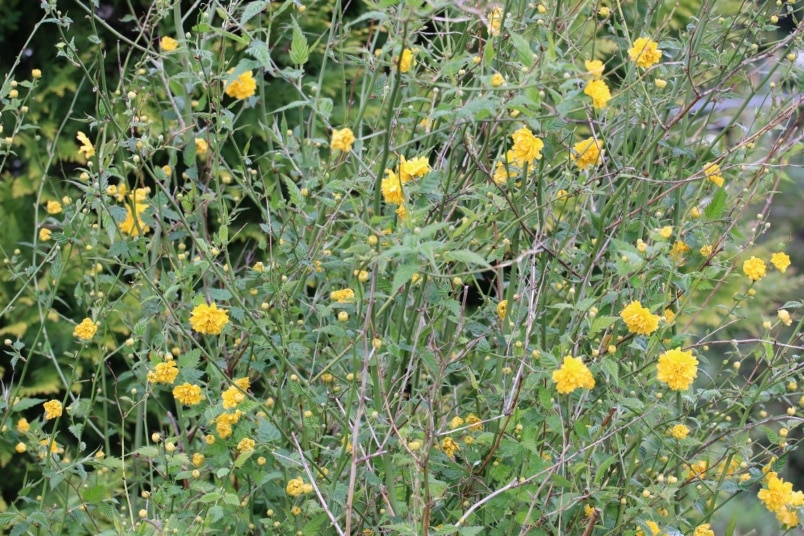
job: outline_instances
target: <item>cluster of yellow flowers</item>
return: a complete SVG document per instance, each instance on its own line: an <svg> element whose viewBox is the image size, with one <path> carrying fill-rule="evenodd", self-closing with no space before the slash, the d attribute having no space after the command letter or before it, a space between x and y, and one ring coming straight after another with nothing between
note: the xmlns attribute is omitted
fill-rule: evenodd
<svg viewBox="0 0 804 536"><path fill-rule="evenodd" d="M778 476L777 472L769 471L765 474L764 480L765 486L758 493L758 497L765 505L768 510L775 514L780 523L787 528L792 528L798 525L798 521L797 509L804 506L804 493L800 491L793 491L792 483L786 482Z"/></svg>
<svg viewBox="0 0 804 536"><path fill-rule="evenodd" d="M94 336L97 331L97 324L89 318L84 318L81 323L76 326L72 334L79 339L85 341L91 340Z"/></svg>
<svg viewBox="0 0 804 536"><path fill-rule="evenodd" d="M386 203L398 206L396 213L402 220L408 215L404 204L406 199L403 186L413 180L424 176L431 171L427 156L421 156L408 160L404 156L400 156L400 160L397 173L390 169L385 170L386 175L381 184L381 192Z"/></svg>
<svg viewBox="0 0 804 536"><path fill-rule="evenodd" d="M245 99L254 95L256 91L256 82L251 71L246 71L241 74L235 79L226 85L225 90L226 95L240 100ZM229 73L233 72L233 69L229 71Z"/></svg>
<svg viewBox="0 0 804 536"><path fill-rule="evenodd" d="M744 273L753 281L758 281L767 274L767 267L764 261L752 255L748 260L744 261L742 268ZM783 252L776 252L771 257L771 262L778 271L782 273L786 272L791 263L789 256Z"/></svg>
<svg viewBox="0 0 804 536"><path fill-rule="evenodd" d="M176 361L170 360L168 361L159 363L155 366L154 370L147 373L147 381L150 383L162 383L172 385L179 373L179 370L176 365Z"/></svg>
<svg viewBox="0 0 804 536"><path fill-rule="evenodd" d="M350 152L352 148L352 145L356 139L353 132L350 128L345 128L332 130L331 141L330 147L334 150L338 150L344 152Z"/></svg>
<svg viewBox="0 0 804 536"><path fill-rule="evenodd" d="M224 310L218 309L214 302L209 305L203 303L196 306L191 313L190 322L192 329L199 333L204 334L215 335L220 334L229 321L228 312Z"/></svg>
<svg viewBox="0 0 804 536"><path fill-rule="evenodd" d="M286 487L286 492L289 496L293 497L297 497L303 494L307 494L312 493L313 487L311 483L306 483L302 477L300 477L293 479L289 480Z"/></svg>
<svg viewBox="0 0 804 536"><path fill-rule="evenodd" d="M580 358L576 358L571 356L565 356L561 367L552 373L552 379L559 393L564 394L568 394L579 388L592 389L595 385L595 381L593 376L590 371Z"/></svg>

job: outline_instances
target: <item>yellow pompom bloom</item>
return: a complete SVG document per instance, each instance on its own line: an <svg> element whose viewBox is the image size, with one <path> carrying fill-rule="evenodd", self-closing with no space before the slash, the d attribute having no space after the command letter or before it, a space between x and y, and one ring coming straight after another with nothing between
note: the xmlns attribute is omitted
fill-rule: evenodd
<svg viewBox="0 0 804 536"><path fill-rule="evenodd" d="M492 77L490 82L492 86L492 87L496 88L501 86L505 84L505 78L499 73L495 73Z"/></svg>
<svg viewBox="0 0 804 536"><path fill-rule="evenodd" d="M254 451L256 444L255 440L248 438L244 438L239 442L237 446L237 450L242 453L248 451Z"/></svg>
<svg viewBox="0 0 804 536"><path fill-rule="evenodd" d="M227 311L218 309L214 302L209 305L205 304L201 304L195 307L191 313L190 322L192 329L199 333L203 334L218 335L229 321L228 315Z"/></svg>
<svg viewBox="0 0 804 536"><path fill-rule="evenodd" d="M675 424L670 431L670 433L675 439L682 440L688 436L689 432L689 428L682 424Z"/></svg>
<svg viewBox="0 0 804 536"><path fill-rule="evenodd" d="M526 164L530 165L535 160L540 160L542 157L541 151L544 146L543 140L533 135L532 131L526 127L522 127L511 136L514 143L513 149L513 157L518 166L522 166Z"/></svg>
<svg viewBox="0 0 804 536"><path fill-rule="evenodd" d="M175 50L178 46L178 41L168 36L163 36L160 41L160 49L166 52L170 52Z"/></svg>
<svg viewBox="0 0 804 536"><path fill-rule="evenodd" d="M78 151L78 153L88 159L95 155L95 150L93 145L85 133L79 131L76 136L81 146Z"/></svg>
<svg viewBox="0 0 804 536"><path fill-rule="evenodd" d="M399 57L395 60L401 73L407 73L416 63L414 58L414 54L412 50L406 48L402 52L401 57Z"/></svg>
<svg viewBox="0 0 804 536"><path fill-rule="evenodd" d="M500 320L504 320L507 314L508 300L501 300L498 304L496 310L497 308L497 313Z"/></svg>
<svg viewBox="0 0 804 536"><path fill-rule="evenodd" d="M404 156L400 156L399 173L399 178L402 184L406 184L415 178L420 178L430 172L431 168L427 156L422 156L416 157L410 160L406 160Z"/></svg>
<svg viewBox="0 0 804 536"><path fill-rule="evenodd" d="M777 310L777 316L780 321L787 326L791 326L792 322L792 319L788 311L783 309Z"/></svg>
<svg viewBox="0 0 804 536"><path fill-rule="evenodd" d="M302 495L304 491L304 481L301 477L289 480L286 487L286 493L292 497L296 497Z"/></svg>
<svg viewBox="0 0 804 536"><path fill-rule="evenodd" d="M192 458L192 462L195 467L199 467L203 464L205 460L205 456L202 454L197 452L193 454Z"/></svg>
<svg viewBox="0 0 804 536"><path fill-rule="evenodd" d="M97 325L89 318L84 318L81 323L76 326L73 332L73 335L81 340L90 340L94 336L97 331Z"/></svg>
<svg viewBox="0 0 804 536"><path fill-rule="evenodd" d="M21 454L27 451L27 446L24 442L19 442L15 447L15 451L20 454Z"/></svg>
<svg viewBox="0 0 804 536"><path fill-rule="evenodd" d="M497 161L495 165L495 170L492 178L496 184L501 186L507 184L509 179L517 177L518 173L512 167L514 158L513 151L510 150L506 152L504 157L505 161Z"/></svg>
<svg viewBox="0 0 804 536"><path fill-rule="evenodd" d="M52 231L49 229L45 228L41 228L38 233L38 237L41 242L46 242L50 240L52 236Z"/></svg>
<svg viewBox="0 0 804 536"><path fill-rule="evenodd" d="M757 281L766 275L766 265L764 261L753 256L744 262L742 268L744 273L753 281Z"/></svg>
<svg viewBox="0 0 804 536"><path fill-rule="evenodd" d="M353 302L355 298L355 294L353 290L349 288L333 291L330 294L330 299L338 303L349 303Z"/></svg>
<svg viewBox="0 0 804 536"><path fill-rule="evenodd" d="M599 142L592 137L590 137L577 143L573 146L574 152L572 157L576 166L581 170L596 166L602 163L602 158L603 152L600 147Z"/></svg>
<svg viewBox="0 0 804 536"><path fill-rule="evenodd" d="M338 130L338 129L333 130L331 137L331 141L330 146L332 150L338 150L344 152L351 152L352 146L356 139L352 130L349 127Z"/></svg>
<svg viewBox="0 0 804 536"><path fill-rule="evenodd" d="M489 24L488 25L488 31L491 36L495 36L499 35L502 21L503 13L501 7L494 7L489 14L488 17Z"/></svg>
<svg viewBox="0 0 804 536"><path fill-rule="evenodd" d="M783 273L787 270L791 263L789 256L783 252L778 252L773 254L771 258L771 262L775 267L778 270Z"/></svg>
<svg viewBox="0 0 804 536"><path fill-rule="evenodd" d="M483 427L482 422L480 418L471 413L466 417L465 421L468 426L469 431L473 432L477 432L482 431Z"/></svg>
<svg viewBox="0 0 804 536"><path fill-rule="evenodd" d="M170 361L158 363L155 367L154 370L147 373L147 381L150 383L158 383L173 384L179 372L178 368L176 366L176 361Z"/></svg>
<svg viewBox="0 0 804 536"><path fill-rule="evenodd" d="M599 60L594 60L590 61L586 60L585 63L585 67L589 75L596 77L602 76L604 71L604 66L603 62Z"/></svg>
<svg viewBox="0 0 804 536"><path fill-rule="evenodd" d="M54 419L60 417L63 413L63 409L62 405L60 401L54 399L44 403L43 407L45 411L45 419L48 420Z"/></svg>
<svg viewBox="0 0 804 536"><path fill-rule="evenodd" d="M593 102L593 107L596 109L602 109L606 107L608 102L612 97L610 90L606 83L602 80L598 79L593 79L588 82L584 89L584 94L592 98Z"/></svg>
<svg viewBox="0 0 804 536"><path fill-rule="evenodd" d="M224 409L231 409L237 407L237 405L244 401L246 397L244 393L234 386L230 386L229 388L225 390L222 394L222 398L223 402L222 404Z"/></svg>
<svg viewBox="0 0 804 536"><path fill-rule="evenodd" d="M647 68L660 61L662 55L662 51L658 49L658 44L649 38L643 37L637 39L628 51L630 59L636 63L640 67Z"/></svg>
<svg viewBox="0 0 804 536"><path fill-rule="evenodd" d="M60 202L51 200L47 202L46 206L46 210L49 215L54 215L58 214L62 212L62 206Z"/></svg>
<svg viewBox="0 0 804 536"><path fill-rule="evenodd" d="M654 81L655 86L660 89L664 89L667 85L667 81L666 80L657 78Z"/></svg>
<svg viewBox="0 0 804 536"><path fill-rule="evenodd" d="M126 206L126 218L117 225L122 233L135 237L138 236L141 232L145 233L149 231L149 226L145 224L141 216L148 207L147 203L134 202L134 211L128 203Z"/></svg>
<svg viewBox="0 0 804 536"><path fill-rule="evenodd" d="M192 406L200 403L202 399L200 386L190 384L186 382L184 384L174 387L173 392L174 397L180 404Z"/></svg>
<svg viewBox="0 0 804 536"><path fill-rule="evenodd" d="M667 239L671 237L673 232L673 227L671 226L665 226L661 229L660 229L659 233L662 238Z"/></svg>
<svg viewBox="0 0 804 536"><path fill-rule="evenodd" d="M715 163L709 163L704 166L704 172L706 177L709 181L714 183L717 187L722 187L724 183L724 178L720 175L721 171L720 166Z"/></svg>
<svg viewBox="0 0 804 536"><path fill-rule="evenodd" d="M386 203L397 205L403 205L405 197L400 179L392 170L386 170L386 177L382 180L381 189L382 194Z"/></svg>
<svg viewBox="0 0 804 536"><path fill-rule="evenodd" d="M455 429L461 427L464 423L465 422L463 418L459 416L454 416L451 420L449 424L450 429Z"/></svg>
<svg viewBox="0 0 804 536"><path fill-rule="evenodd" d="M226 95L241 100L254 95L256 91L256 82L251 71L246 71L240 75L226 86L225 91Z"/></svg>
<svg viewBox="0 0 804 536"><path fill-rule="evenodd" d="M452 438L448 436L443 439L441 443L441 448L445 454L451 458L454 458L455 453L460 449L459 445Z"/></svg>
<svg viewBox="0 0 804 536"><path fill-rule="evenodd" d="M621 311L620 315L631 333L646 335L653 333L658 327L659 321L659 316L652 314L649 309L643 307L640 301L634 301L629 304Z"/></svg>
<svg viewBox="0 0 804 536"><path fill-rule="evenodd" d="M40 69L32 69L32 73L31 71L32 76L34 79L38 79L42 77L42 73Z"/></svg>
<svg viewBox="0 0 804 536"><path fill-rule="evenodd" d="M201 138L195 138L194 142L196 150L196 155L201 157L205 156L208 152L209 148L209 144L205 139Z"/></svg>
<svg viewBox="0 0 804 536"><path fill-rule="evenodd" d="M659 526L656 522L652 521L646 521L645 523L651 532L651 536L660 536L661 530ZM639 536L644 536L642 529L637 529L636 534Z"/></svg>
<svg viewBox="0 0 804 536"><path fill-rule="evenodd" d="M17 422L16 427L18 432L22 434L27 433L30 429L30 425L26 418L20 418Z"/></svg>
<svg viewBox="0 0 804 536"><path fill-rule="evenodd" d="M698 360L692 355L692 351L681 351L679 347L660 354L657 366L657 379L661 382L667 384L670 389L678 391L687 390L697 375Z"/></svg>
<svg viewBox="0 0 804 536"><path fill-rule="evenodd" d="M581 359L570 356L565 356L561 367L552 373L552 379L559 393L564 394L568 394L579 388L592 389L595 385L595 381L593 376Z"/></svg>

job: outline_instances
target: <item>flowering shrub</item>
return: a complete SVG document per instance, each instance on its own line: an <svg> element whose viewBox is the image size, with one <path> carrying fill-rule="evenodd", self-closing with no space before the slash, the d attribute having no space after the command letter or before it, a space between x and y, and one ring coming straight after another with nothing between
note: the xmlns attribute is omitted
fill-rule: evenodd
<svg viewBox="0 0 804 536"><path fill-rule="evenodd" d="M659 5L575 3L369 3L357 14L338 3L238 1L217 5L160 0L136 20L136 37L111 26L90 6L77 18L44 1L41 23L59 35L58 52L82 83L71 91L92 102L61 107L58 129L38 125L33 110L54 73L18 69L2 84L3 164L24 157L42 173L4 182L10 196L36 208L23 235L7 241L3 314L6 370L0 462L19 483L9 504L0 503L0 528L23 533L442 534L717 534L725 504L747 493L785 528L797 527L804 497L780 476L801 422L801 302L786 299L803 285L786 238L771 237L766 213L784 175L785 160L802 141L793 121L802 99L786 91L801 77L791 56L798 35L769 41L771 9L752 6L713 18L709 2L680 26ZM748 103L764 90L772 92L760 108ZM73 39L88 23L92 39Z"/></svg>

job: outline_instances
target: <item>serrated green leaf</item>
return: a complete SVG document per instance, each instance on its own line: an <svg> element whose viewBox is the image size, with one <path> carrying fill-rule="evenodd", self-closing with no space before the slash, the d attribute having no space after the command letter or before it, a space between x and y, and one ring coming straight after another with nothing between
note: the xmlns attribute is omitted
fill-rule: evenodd
<svg viewBox="0 0 804 536"><path fill-rule="evenodd" d="M727 198L726 191L722 188L718 188L715 192L710 202L706 207L704 212L707 219L712 220L719 218L725 208Z"/></svg>
<svg viewBox="0 0 804 536"><path fill-rule="evenodd" d="M448 261L458 262L466 264L468 266L479 266L487 269L491 268L485 258L477 253L467 250L458 250L454 251L448 251L443 254L443 258Z"/></svg>
<svg viewBox="0 0 804 536"><path fill-rule="evenodd" d="M418 272L419 268L418 264L406 264L399 267L395 272L392 284L392 289L398 289L408 282L414 274Z"/></svg>
<svg viewBox="0 0 804 536"><path fill-rule="evenodd" d="M309 47L307 40L297 22L294 19L293 26L294 26L290 52L289 56L293 64L301 66L305 64L309 57Z"/></svg>
<svg viewBox="0 0 804 536"><path fill-rule="evenodd" d="M271 3L265 0L260 0L247 3L242 12L240 21L240 25L243 26L250 20L263 11Z"/></svg>
<svg viewBox="0 0 804 536"><path fill-rule="evenodd" d="M597 316L592 322L587 336L593 336L599 332L607 328L619 319L615 316L602 315L604 316Z"/></svg>

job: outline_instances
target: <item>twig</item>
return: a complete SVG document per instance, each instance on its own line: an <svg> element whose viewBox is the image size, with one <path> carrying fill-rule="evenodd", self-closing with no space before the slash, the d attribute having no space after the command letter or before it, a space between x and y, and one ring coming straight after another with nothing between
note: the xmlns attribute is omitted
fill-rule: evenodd
<svg viewBox="0 0 804 536"><path fill-rule="evenodd" d="M313 474L306 460L305 455L297 438L295 432L291 432L291 437L300 455L302 465L319 500L324 510L330 519L332 525L333 525L340 536L345 536L346 533L340 527L334 515L329 508L315 481Z"/></svg>

